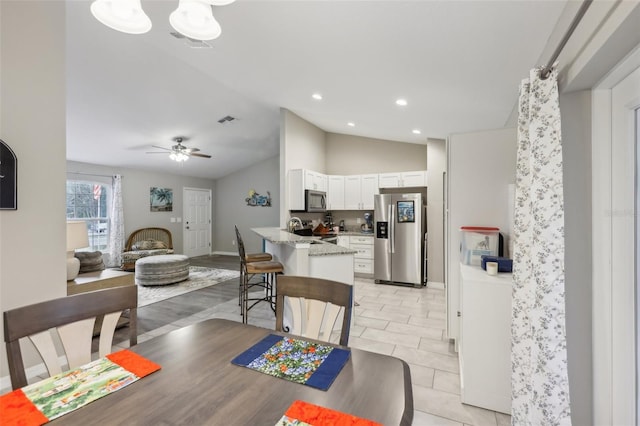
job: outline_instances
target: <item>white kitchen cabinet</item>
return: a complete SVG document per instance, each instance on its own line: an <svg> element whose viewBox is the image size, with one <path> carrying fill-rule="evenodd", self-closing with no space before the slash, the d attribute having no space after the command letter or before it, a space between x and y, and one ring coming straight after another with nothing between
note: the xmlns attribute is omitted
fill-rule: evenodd
<svg viewBox="0 0 640 426"><path fill-rule="evenodd" d="M327 210L345 210L345 193L344 176L330 175L327 178Z"/></svg>
<svg viewBox="0 0 640 426"><path fill-rule="evenodd" d="M357 251L354 255L354 273L373 274L374 256L374 246L373 235L369 236L350 236L350 248Z"/></svg>
<svg viewBox="0 0 640 426"><path fill-rule="evenodd" d="M343 247L350 248L350 237L346 235L339 235L337 238L337 242L335 243L339 246Z"/></svg>
<svg viewBox="0 0 640 426"><path fill-rule="evenodd" d="M287 174L287 184L288 206L289 210L300 211L305 210L305 198L304 171L301 169L290 169Z"/></svg>
<svg viewBox="0 0 640 426"><path fill-rule="evenodd" d="M512 273L500 273L496 276L490 276L478 266L473 266L460 264L461 316L459 343L460 380L461 384L461 402L509 414L511 409L511 299L513 282Z"/></svg>
<svg viewBox="0 0 640 426"><path fill-rule="evenodd" d="M422 171L399 172L379 174L379 188L419 187L427 187L427 170Z"/></svg>
<svg viewBox="0 0 640 426"><path fill-rule="evenodd" d="M345 176L344 181L345 210L360 210L361 200L361 179L360 175L353 175L349 176Z"/></svg>
<svg viewBox="0 0 640 426"><path fill-rule="evenodd" d="M378 174L367 174L361 176L361 210L374 210L374 195L379 193Z"/></svg>
<svg viewBox="0 0 640 426"><path fill-rule="evenodd" d="M304 170L304 181L305 189L312 190L327 192L327 176L321 173L308 170Z"/></svg>
<svg viewBox="0 0 640 426"><path fill-rule="evenodd" d="M344 178L345 186L344 184L345 210L374 210L374 195L379 193L378 186L378 174L367 174L365 175L355 175L345 176Z"/></svg>
<svg viewBox="0 0 640 426"><path fill-rule="evenodd" d="M287 182L287 189L289 201L289 210L296 210L301 211L305 209L305 190L327 191L327 176L321 173L308 170L298 169L292 169L288 171Z"/></svg>
<svg viewBox="0 0 640 426"><path fill-rule="evenodd" d="M400 187L401 177L399 172L395 173L383 173L379 174L379 188L393 188Z"/></svg>

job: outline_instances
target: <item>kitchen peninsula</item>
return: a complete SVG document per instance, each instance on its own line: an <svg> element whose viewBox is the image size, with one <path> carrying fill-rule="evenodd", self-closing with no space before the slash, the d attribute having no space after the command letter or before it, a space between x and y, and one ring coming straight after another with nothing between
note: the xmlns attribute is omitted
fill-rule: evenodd
<svg viewBox="0 0 640 426"><path fill-rule="evenodd" d="M275 227L263 227L251 229L264 240L264 250L272 255L274 259L283 264L285 275L307 276L328 279L354 285L354 255L357 251L348 248L325 242L313 237L295 235Z"/></svg>

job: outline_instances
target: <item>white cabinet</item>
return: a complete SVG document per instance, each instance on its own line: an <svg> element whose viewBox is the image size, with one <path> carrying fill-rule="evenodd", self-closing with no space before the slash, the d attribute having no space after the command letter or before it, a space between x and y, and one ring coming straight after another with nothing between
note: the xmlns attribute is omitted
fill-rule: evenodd
<svg viewBox="0 0 640 426"><path fill-rule="evenodd" d="M373 236L350 236L350 248L357 251L354 255L354 273L373 274L374 250L374 245Z"/></svg>
<svg viewBox="0 0 640 426"><path fill-rule="evenodd" d="M427 170L422 171L400 172L379 174L379 187L382 188L417 187L427 187Z"/></svg>
<svg viewBox="0 0 640 426"><path fill-rule="evenodd" d="M327 178L327 210L345 210L345 193L344 176L330 175Z"/></svg>
<svg viewBox="0 0 640 426"><path fill-rule="evenodd" d="M300 169L292 169L288 171L287 182L288 201L289 210L296 210L301 211L305 209L305 190L327 191L327 176L321 173Z"/></svg>
<svg viewBox="0 0 640 426"><path fill-rule="evenodd" d="M345 208L347 210L373 210L374 206L374 195L378 193L378 174L368 174L366 175L352 175L344 177L344 186Z"/></svg>
<svg viewBox="0 0 640 426"><path fill-rule="evenodd" d="M369 174L361 176L361 210L374 210L374 195L379 193L378 176L377 174Z"/></svg>
<svg viewBox="0 0 640 426"><path fill-rule="evenodd" d="M459 340L459 357L461 378L461 402L509 414L511 410L511 316L512 273L500 273L496 276L490 276L478 266L460 265L461 315L461 324Z"/></svg>
<svg viewBox="0 0 640 426"><path fill-rule="evenodd" d="M321 173L308 170L304 170L304 183L305 189L312 190L327 192L327 176Z"/></svg>
<svg viewBox="0 0 640 426"><path fill-rule="evenodd" d="M354 254L354 272L364 274L373 274L374 250L374 245L373 236L363 235L365 236L352 235L350 236L338 235L337 245L349 248L358 252Z"/></svg>

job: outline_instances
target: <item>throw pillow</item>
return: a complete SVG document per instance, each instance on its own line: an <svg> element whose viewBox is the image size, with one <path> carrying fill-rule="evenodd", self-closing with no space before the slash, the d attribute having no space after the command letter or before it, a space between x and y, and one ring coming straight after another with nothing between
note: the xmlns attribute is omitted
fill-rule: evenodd
<svg viewBox="0 0 640 426"><path fill-rule="evenodd" d="M138 241L132 245L132 250L145 250L162 249L166 249L167 247L165 243L157 240L150 239L148 240Z"/></svg>
<svg viewBox="0 0 640 426"><path fill-rule="evenodd" d="M76 252L74 256L80 260L80 268L79 273L83 273L104 270L105 266L103 261L102 254L99 250L95 252Z"/></svg>

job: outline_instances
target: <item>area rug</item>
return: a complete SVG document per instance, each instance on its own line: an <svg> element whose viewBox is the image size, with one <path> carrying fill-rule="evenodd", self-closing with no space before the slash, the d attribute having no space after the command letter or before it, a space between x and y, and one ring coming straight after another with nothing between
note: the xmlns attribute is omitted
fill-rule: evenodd
<svg viewBox="0 0 640 426"><path fill-rule="evenodd" d="M239 277L239 271L223 269L217 269L194 266L190 266L189 271L189 279L175 284L158 286L138 286L138 307L141 307L164 300L193 291L207 287L232 279Z"/></svg>

